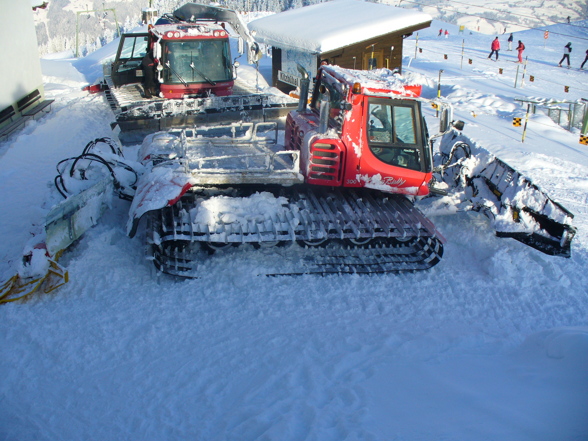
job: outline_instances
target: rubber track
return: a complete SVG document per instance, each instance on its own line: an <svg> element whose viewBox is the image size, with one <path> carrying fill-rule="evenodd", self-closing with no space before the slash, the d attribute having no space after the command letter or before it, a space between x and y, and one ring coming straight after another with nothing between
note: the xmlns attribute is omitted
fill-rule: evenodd
<svg viewBox="0 0 588 441"><path fill-rule="evenodd" d="M384 194L380 192L359 190L326 190L307 187L281 188L275 192L276 196L286 196L292 209L282 218L247 226L228 224L199 225L188 215L197 206L198 194L189 194L174 206L151 213L149 230L154 237L150 240L155 264L164 273L193 277L197 277L200 264L206 259L215 258L202 252L202 245L228 243L235 245L250 244L257 246L276 242L287 243L329 239L320 247L281 247L275 258L285 263L278 269L269 269L264 274L382 273L424 270L432 267L440 261L443 251L443 239L429 220L404 196ZM255 252L250 246L245 254ZM357 245L364 241L369 242L364 245Z"/></svg>

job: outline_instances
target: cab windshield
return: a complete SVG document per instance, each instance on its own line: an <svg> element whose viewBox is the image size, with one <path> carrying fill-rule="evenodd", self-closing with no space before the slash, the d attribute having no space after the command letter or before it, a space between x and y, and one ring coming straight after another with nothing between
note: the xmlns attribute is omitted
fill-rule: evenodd
<svg viewBox="0 0 588 441"><path fill-rule="evenodd" d="M217 40L213 39L201 39L196 40L166 41L164 53L164 83L170 84L193 83L213 83L233 80L228 39Z"/></svg>
<svg viewBox="0 0 588 441"><path fill-rule="evenodd" d="M419 171L423 169L423 145L420 126L415 117L415 103L408 101L371 98L368 104L368 144L372 153L384 163Z"/></svg>

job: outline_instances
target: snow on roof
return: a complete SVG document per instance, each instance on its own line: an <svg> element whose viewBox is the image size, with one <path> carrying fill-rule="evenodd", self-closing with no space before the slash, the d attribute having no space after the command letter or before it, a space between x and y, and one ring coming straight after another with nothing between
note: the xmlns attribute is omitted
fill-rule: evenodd
<svg viewBox="0 0 588 441"><path fill-rule="evenodd" d="M356 70L348 69L337 66L324 66L323 70L344 81L351 87L355 82L359 82L363 89L363 93L371 92L416 97L420 96L421 90L421 86L413 84L409 81L394 71L384 68L367 71L368 70Z"/></svg>
<svg viewBox="0 0 588 441"><path fill-rule="evenodd" d="M432 18L427 14L414 10L393 7L388 5L354 0L335 0L283 12L258 19L253 21L248 24L250 31L255 32L254 38L259 42L274 46L294 48L316 53L322 53L393 32L419 25L428 25Z"/></svg>

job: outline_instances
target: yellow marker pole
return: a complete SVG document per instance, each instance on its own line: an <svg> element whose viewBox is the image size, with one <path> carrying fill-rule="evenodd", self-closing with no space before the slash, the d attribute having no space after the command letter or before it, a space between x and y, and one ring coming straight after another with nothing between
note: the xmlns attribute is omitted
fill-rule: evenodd
<svg viewBox="0 0 588 441"><path fill-rule="evenodd" d="M441 96L441 75L443 72L442 68L441 70L439 70L438 88L437 94L437 98L440 98ZM437 107L436 117L440 116L439 115L439 110Z"/></svg>
<svg viewBox="0 0 588 441"><path fill-rule="evenodd" d="M523 130L522 139L521 143L522 141L524 144L524 139L525 141L527 127L529 116L531 104L528 104L527 107L527 112L525 118L525 122Z"/></svg>

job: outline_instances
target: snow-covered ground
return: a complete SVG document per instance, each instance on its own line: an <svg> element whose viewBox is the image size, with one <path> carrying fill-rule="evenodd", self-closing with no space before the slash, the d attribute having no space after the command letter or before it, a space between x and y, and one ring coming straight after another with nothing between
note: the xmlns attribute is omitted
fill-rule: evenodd
<svg viewBox="0 0 588 441"><path fill-rule="evenodd" d="M575 22L584 28L554 27L547 43L538 31L515 33L515 41L524 40L529 61L523 87L514 52L502 51L499 62L487 60L491 36L458 32L455 26L435 21L429 30L419 32L416 52L416 35L405 41L404 74L423 84L425 97L435 98L441 68L441 95L456 106L456 118L466 121L465 134L537 182L545 191L575 214L574 224L578 229L570 259L548 257L513 240L494 238L487 218L475 214L439 214L430 198L418 202L448 240L443 261L428 272L398 275L261 278L235 265L215 269L197 281L156 277L144 257L142 240L127 238L125 230L129 203L117 200L101 221L59 260L69 270L70 282L51 294L34 296L25 303L2 305L0 364L0 439L7 440L403 440L588 440L588 146L579 145L579 130L570 132L540 115L531 116L524 144L521 128L512 127L512 118L525 113L515 97L575 99L588 96L587 72L556 67L565 43L573 41L572 65L578 68L588 47L588 22ZM112 114L102 95L88 95L80 89L100 75L96 62L113 49L105 48L91 59L46 58L42 62L47 96L55 99L52 112L0 145L1 230L0 281L13 276L25 244L39 230L50 207L60 199L52 184L57 161L80 153L90 139L111 135ZM431 133L437 128L434 110L426 108ZM449 29L449 38L437 38L438 28ZM261 73L269 75L269 59L264 60ZM242 74L256 76L243 66Z"/></svg>

